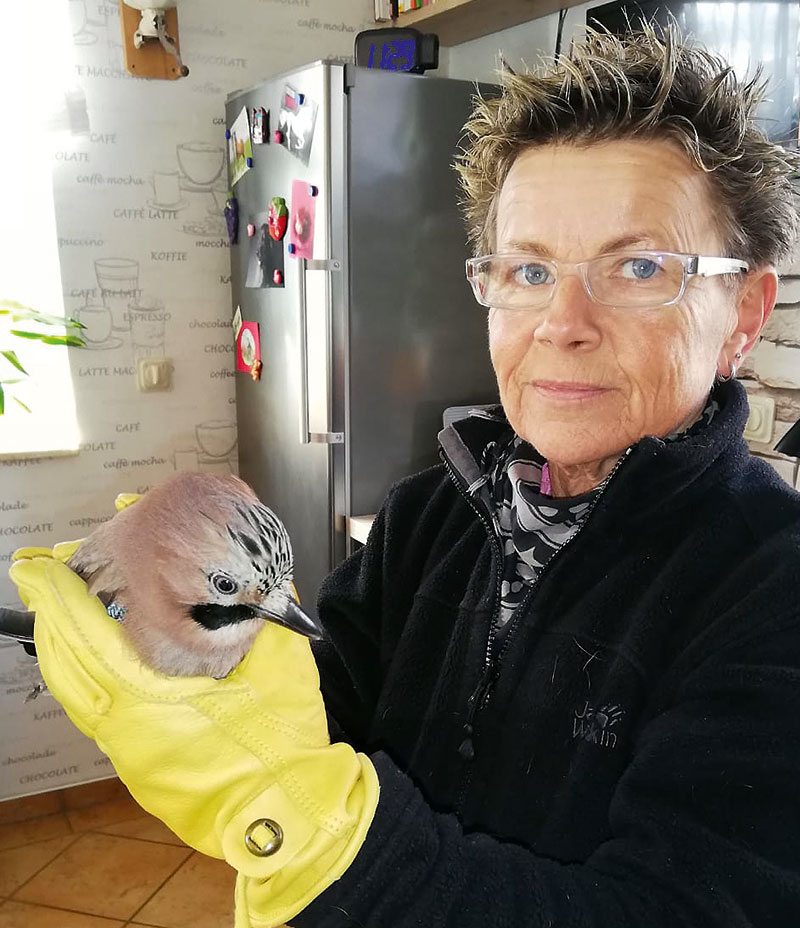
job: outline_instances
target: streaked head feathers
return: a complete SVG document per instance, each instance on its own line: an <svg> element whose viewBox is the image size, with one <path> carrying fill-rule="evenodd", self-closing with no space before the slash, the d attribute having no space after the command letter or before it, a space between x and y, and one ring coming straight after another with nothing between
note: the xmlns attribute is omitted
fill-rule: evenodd
<svg viewBox="0 0 800 928"><path fill-rule="evenodd" d="M180 472L144 495L140 501L124 510L88 536L69 563L88 582L90 591L107 601L112 599L126 608L123 627L145 661L166 673L224 675L239 662L267 618L315 638L320 631L296 605L292 588L293 562L290 539L280 519L237 477Z"/></svg>

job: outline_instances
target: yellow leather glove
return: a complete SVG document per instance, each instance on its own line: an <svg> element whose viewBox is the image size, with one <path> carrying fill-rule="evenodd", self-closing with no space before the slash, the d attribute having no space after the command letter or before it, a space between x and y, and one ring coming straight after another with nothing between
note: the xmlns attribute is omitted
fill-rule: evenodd
<svg viewBox="0 0 800 928"><path fill-rule="evenodd" d="M291 919L345 872L363 843L377 805L379 786L371 761L345 744L330 744L317 669L306 638L267 622L248 655L226 678L166 677L141 663L98 598L90 596L83 581L64 564L80 542L16 551L10 573L26 606L36 612L35 643L43 679L76 726L99 744L138 803L163 821L189 845L210 856L223 858L237 870L235 928L271 928Z"/></svg>

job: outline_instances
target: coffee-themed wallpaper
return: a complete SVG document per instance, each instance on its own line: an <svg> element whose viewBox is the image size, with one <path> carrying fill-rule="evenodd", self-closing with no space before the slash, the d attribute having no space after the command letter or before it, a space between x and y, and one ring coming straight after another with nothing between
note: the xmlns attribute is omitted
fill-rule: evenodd
<svg viewBox="0 0 800 928"><path fill-rule="evenodd" d="M134 79L125 72L117 0L62 0L69 7L77 82L86 98L91 130L54 155L53 171L56 219L65 311L85 324L86 349L70 350L82 443L79 455L67 458L0 459L0 606L20 606L6 572L12 551L23 545L49 545L58 540L79 538L113 513L113 499L120 491L142 491L178 468L226 473L236 468L237 444L228 242L223 211L226 195L224 100L227 94L271 75L320 58L351 56L355 33L372 25L373 0L241 0L226 4L205 0L179 3L180 50L191 75L175 82ZM0 800L113 775L108 760L72 726L57 703L47 695L24 702L38 677L35 662L12 642L0 644ZM136 359L153 355L173 359L173 389L143 394L136 387Z"/></svg>
<svg viewBox="0 0 800 928"><path fill-rule="evenodd" d="M188 0L179 4L181 52L191 76L175 82L136 80L124 71L118 9L115 0L64 0L70 11L76 75L87 102L91 131L54 157L53 169L57 231L65 310L85 325L86 348L70 352L82 442L79 455L59 458L0 459L0 605L19 607L16 591L6 576L11 554L17 547L79 538L113 513L113 498L121 491L143 491L175 470L235 471L237 447L228 245L223 209L226 195L224 100L227 93L324 56L350 56L355 33L372 25L373 0L240 0L226 5L209 0ZM35 662L15 644L0 643L0 711L3 735L0 750L0 800L112 776L110 762L72 726L57 703L47 695L25 701L39 677ZM774 400L776 421L770 441L753 444L791 484L797 482L797 462L770 450L800 414L800 251L784 266L779 302L761 342L739 372L750 392ZM516 29L512 38L500 33L443 53L439 76L475 77L476 61L494 61L497 49L550 50L555 16ZM136 359L165 356L173 360L173 389L143 394L136 389Z"/></svg>

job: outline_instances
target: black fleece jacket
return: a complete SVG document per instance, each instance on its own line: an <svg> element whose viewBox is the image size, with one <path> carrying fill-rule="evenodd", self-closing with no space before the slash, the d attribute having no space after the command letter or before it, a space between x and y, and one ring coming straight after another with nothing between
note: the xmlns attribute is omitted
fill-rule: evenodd
<svg viewBox="0 0 800 928"><path fill-rule="evenodd" d="M378 809L364 845L346 874L292 921L294 926L566 928L779 928L800 925L800 496L749 452L741 436L748 409L744 390L734 381L716 390L722 409L702 434L675 444L645 437L621 462L579 534L550 561L499 649L490 631L498 603L499 552L485 510L467 499L463 484L486 442L508 426L471 418L444 437L445 463L394 486L363 549L332 573L320 592L319 613L330 638L317 649L325 703L348 741L371 754L382 785Z"/></svg>

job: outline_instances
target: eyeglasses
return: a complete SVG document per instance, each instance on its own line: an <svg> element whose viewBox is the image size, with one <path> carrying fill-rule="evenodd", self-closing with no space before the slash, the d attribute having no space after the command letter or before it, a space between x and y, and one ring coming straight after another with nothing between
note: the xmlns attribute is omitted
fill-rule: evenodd
<svg viewBox="0 0 800 928"><path fill-rule="evenodd" d="M651 251L637 251L604 255L582 262L559 262L528 254L498 254L475 257L466 260L466 273L477 301L484 306L505 309L527 309L545 307L552 300L559 278L572 274L579 276L589 297L599 304L623 308L658 307L674 304L684 295L688 278L693 276L706 277L749 271L749 264L737 259Z"/></svg>

